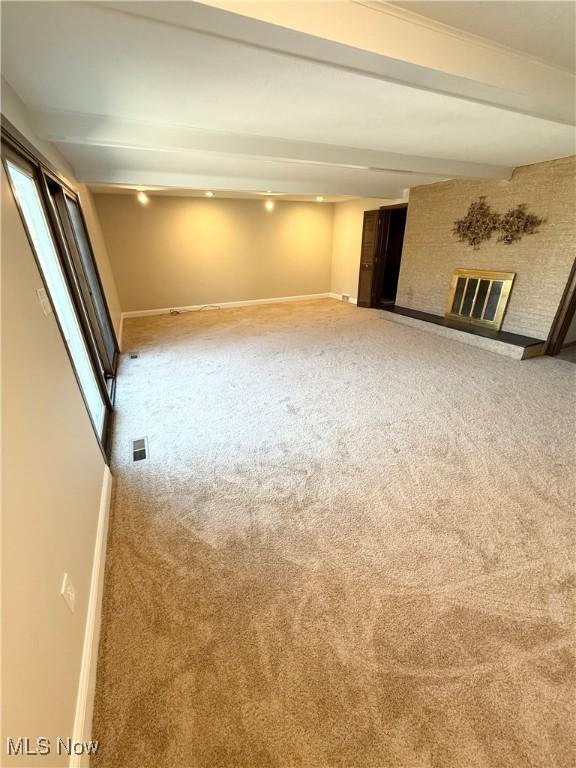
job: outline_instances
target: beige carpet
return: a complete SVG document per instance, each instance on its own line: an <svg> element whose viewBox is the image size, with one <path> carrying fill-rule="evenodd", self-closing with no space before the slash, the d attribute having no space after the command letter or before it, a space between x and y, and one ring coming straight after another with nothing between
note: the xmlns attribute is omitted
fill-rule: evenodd
<svg viewBox="0 0 576 768"><path fill-rule="evenodd" d="M138 360L121 359L114 455L116 483L110 536L94 730L102 744L96 768L497 768L574 766L573 590L574 584L574 366L548 358L519 362L384 320L381 313L326 300L130 320L125 326L126 351L138 351ZM130 464L129 440L143 435L149 438L150 459Z"/></svg>

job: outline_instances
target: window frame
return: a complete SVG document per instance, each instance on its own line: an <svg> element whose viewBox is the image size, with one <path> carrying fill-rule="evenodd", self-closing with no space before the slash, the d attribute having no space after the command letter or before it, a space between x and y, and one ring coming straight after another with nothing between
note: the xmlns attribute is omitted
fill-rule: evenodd
<svg viewBox="0 0 576 768"><path fill-rule="evenodd" d="M58 316L54 311L54 317L86 408L89 420L106 464L110 462L111 428L113 419L116 372L120 351L116 334L112 322L79 197L69 183L2 115L1 137L2 149L2 163L44 288L52 306L54 305L41 264L7 165L8 160L33 177L36 183L40 199L53 242L56 255L63 273L88 355L89 360L104 406L104 413L101 436L92 419L85 394ZM57 183L76 203L80 212L94 268L100 287L115 347L113 376L106 378L88 315L80 289L75 268L68 249L68 245L48 187L48 183Z"/></svg>
<svg viewBox="0 0 576 768"><path fill-rule="evenodd" d="M91 336L104 371L105 379L114 381L118 362L119 350L104 291L79 198L51 174L43 173L47 194L51 202L50 213L54 220L54 225L60 233L66 252L71 281L75 282L88 323L87 333ZM74 202L77 210L96 280L96 289L100 295L113 345L113 350L111 360L106 345L105 334L102 330L95 298L93 296L74 222L68 208L68 201ZM86 292L94 299L91 310ZM86 290L82 289L81 280L82 276L86 285Z"/></svg>

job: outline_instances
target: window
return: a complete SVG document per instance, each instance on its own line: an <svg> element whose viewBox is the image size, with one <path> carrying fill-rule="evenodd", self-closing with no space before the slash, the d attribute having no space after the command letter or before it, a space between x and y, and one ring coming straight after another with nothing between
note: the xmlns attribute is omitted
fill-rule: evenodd
<svg viewBox="0 0 576 768"><path fill-rule="evenodd" d="M48 179L48 189L55 213L62 231L70 258L71 280L76 280L86 312L97 355L106 379L110 382L115 373L117 351L116 342L102 288L79 204L71 195L67 193L57 180Z"/></svg>
<svg viewBox="0 0 576 768"><path fill-rule="evenodd" d="M102 444L107 422L107 417L111 404L102 388L94 361L83 331L70 285L62 265L55 240L43 202L35 167L16 157L13 160L11 152L5 163L17 203L19 207L60 328L65 342L91 419L95 430Z"/></svg>

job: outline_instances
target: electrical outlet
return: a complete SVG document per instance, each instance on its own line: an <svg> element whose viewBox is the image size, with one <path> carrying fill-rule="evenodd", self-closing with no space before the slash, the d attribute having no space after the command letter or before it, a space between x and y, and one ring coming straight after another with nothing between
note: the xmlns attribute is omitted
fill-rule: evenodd
<svg viewBox="0 0 576 768"><path fill-rule="evenodd" d="M37 291L38 298L43 312L46 317L53 312L52 307L49 299L45 289L40 287Z"/></svg>
<svg viewBox="0 0 576 768"><path fill-rule="evenodd" d="M76 590L70 579L69 575L65 573L63 578L62 585L60 593L67 605L71 612L74 613L75 609L76 594Z"/></svg>

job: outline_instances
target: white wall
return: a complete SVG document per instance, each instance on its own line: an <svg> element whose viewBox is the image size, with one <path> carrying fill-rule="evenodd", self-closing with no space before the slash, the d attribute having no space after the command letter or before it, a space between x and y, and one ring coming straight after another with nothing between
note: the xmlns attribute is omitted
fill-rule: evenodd
<svg viewBox="0 0 576 768"><path fill-rule="evenodd" d="M94 546L104 468L104 463L53 314L45 317L35 294L42 282L4 172L2 168L2 553L3 751L7 736L72 736ZM59 594L63 573L69 573L77 590L77 611L71 614ZM30 763L4 757L1 765ZM42 765L65 765L65 760L42 761Z"/></svg>
<svg viewBox="0 0 576 768"><path fill-rule="evenodd" d="M5 173L2 168L1 287L2 373L2 490L2 730L1 765L68 765L68 757L18 758L6 756L6 737L73 737L74 724L102 486L106 468L54 316L44 316L35 291L43 285ZM16 97L5 86L2 93L2 112L28 139L37 144ZM102 273L108 259L100 241L89 197L83 189L83 205ZM76 611L71 613L59 593L64 572L70 575L77 592ZM109 265L103 280L116 324L121 316ZM39 150L68 175L70 170L49 146L39 146Z"/></svg>
<svg viewBox="0 0 576 768"><path fill-rule="evenodd" d="M278 200L272 213L266 211L262 200L151 196L147 206L139 205L134 195L96 194L95 200L120 296L122 311L132 311L323 293L329 292L332 244L332 205L313 202L293 202Z"/></svg>
<svg viewBox="0 0 576 768"><path fill-rule="evenodd" d="M353 298L357 297L363 222L364 212L368 210L376 210L382 206L403 202L403 200L363 198L335 204L332 245L331 292L338 294L348 294Z"/></svg>
<svg viewBox="0 0 576 768"><path fill-rule="evenodd" d="M151 195L148 206L140 206L133 195L97 194L94 199L124 312L328 292L356 297L357 291L364 212L407 200L363 198L335 204L299 203L278 200L273 214L264 210L262 201Z"/></svg>

